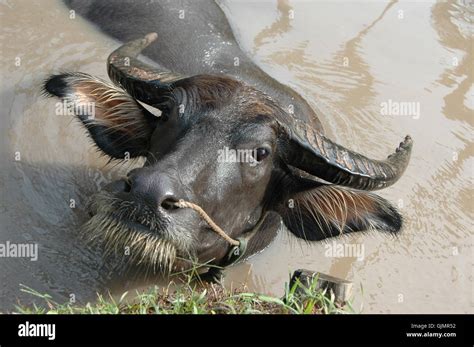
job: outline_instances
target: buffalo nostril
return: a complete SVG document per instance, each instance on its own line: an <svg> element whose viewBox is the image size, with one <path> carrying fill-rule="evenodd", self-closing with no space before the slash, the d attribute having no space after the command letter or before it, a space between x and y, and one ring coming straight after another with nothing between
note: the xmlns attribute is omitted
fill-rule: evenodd
<svg viewBox="0 0 474 347"><path fill-rule="evenodd" d="M166 210L171 210L178 209L178 208L175 203L179 201L178 200L172 197L167 197L162 201L161 206L163 208Z"/></svg>

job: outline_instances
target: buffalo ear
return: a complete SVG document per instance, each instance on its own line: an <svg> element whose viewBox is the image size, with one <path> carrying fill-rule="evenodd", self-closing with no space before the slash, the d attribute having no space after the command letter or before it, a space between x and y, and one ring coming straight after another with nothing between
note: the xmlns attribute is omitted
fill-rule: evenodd
<svg viewBox="0 0 474 347"><path fill-rule="evenodd" d="M69 73L50 76L44 84L44 91L46 95L59 97L62 101L57 112L67 112L77 116L89 132L97 147L107 154L114 158L137 157L147 153L151 136L156 126L158 118L154 116L121 89L94 77L83 73Z"/></svg>
<svg viewBox="0 0 474 347"><path fill-rule="evenodd" d="M322 240L328 238L351 232L375 229L392 233L396 233L402 228L402 218L395 208L386 200L372 193L347 188L333 185L318 185L317 187L294 194L279 211L285 224L292 233L298 237L310 241Z"/></svg>

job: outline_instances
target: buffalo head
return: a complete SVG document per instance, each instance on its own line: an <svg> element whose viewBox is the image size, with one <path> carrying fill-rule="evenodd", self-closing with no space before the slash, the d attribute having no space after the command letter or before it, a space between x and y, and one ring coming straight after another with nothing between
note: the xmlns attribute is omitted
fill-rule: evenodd
<svg viewBox="0 0 474 347"><path fill-rule="evenodd" d="M401 230L402 218L389 202L367 191L387 187L398 180L408 164L412 145L408 136L395 151L384 160L372 160L337 144L282 109L278 101L242 82L224 75L181 76L143 63L135 57L156 38L156 34L149 34L143 38L124 44L108 57L108 74L114 85L82 73L72 73L51 76L45 83L45 92L63 99L87 129L98 148L113 158L146 157L145 165L128 173L127 177L108 185L92 199L90 221L84 226L91 239L103 241L109 250L130 246L138 263L143 261L164 267L183 267L187 258L219 264L230 249L225 240L214 233L194 210L176 208L176 202L183 199L200 205L228 235L235 239L252 230L270 210L278 213L290 231L298 237L308 240L318 240L348 232L374 228L393 233ZM265 229L254 234L254 239L265 238ZM153 115L152 107L162 112L159 117Z"/></svg>

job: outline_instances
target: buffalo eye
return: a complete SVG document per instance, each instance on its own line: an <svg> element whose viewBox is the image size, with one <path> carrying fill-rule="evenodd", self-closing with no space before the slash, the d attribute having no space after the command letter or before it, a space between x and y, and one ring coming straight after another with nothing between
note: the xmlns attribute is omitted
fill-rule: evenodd
<svg viewBox="0 0 474 347"><path fill-rule="evenodd" d="M266 158L267 158L270 153L270 151L266 148L261 147L256 149L255 150L254 157L257 162L260 162Z"/></svg>

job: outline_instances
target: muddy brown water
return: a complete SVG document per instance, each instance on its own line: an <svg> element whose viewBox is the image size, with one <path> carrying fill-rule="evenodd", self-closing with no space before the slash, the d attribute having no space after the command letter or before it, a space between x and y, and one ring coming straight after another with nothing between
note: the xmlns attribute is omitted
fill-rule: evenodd
<svg viewBox="0 0 474 347"><path fill-rule="evenodd" d="M472 232L473 228L473 72L472 6L462 2L268 1L222 1L222 6L243 49L268 73L297 90L314 106L324 110L321 120L329 136L341 144L375 158L386 157L406 133L414 138L415 144L410 165L400 181L379 194L398 206L405 219L404 232L397 238L390 238L376 232L354 234L343 238L312 244L301 242L284 230L265 251L226 271L226 286L246 284L250 290L280 295L291 271L300 268L312 269L355 281L355 309L370 313L427 312L473 312ZM48 73L62 71L81 71L106 78L105 59L118 43L98 32L80 17L70 18L69 10L57 1L2 0L0 4L1 39L0 180L0 243L38 243L38 261L21 258L0 258L0 311L9 310L18 301L29 303L33 298L20 292L20 283L49 294L59 301L69 300L72 294L79 302L93 299L96 291L110 289L116 293L152 283L138 283L126 276L121 277L93 250L85 248L77 238L77 228L86 217L83 209L86 198L104 184L134 166L131 162L114 167L98 154L80 126L68 116L55 116L55 101L41 98L39 86ZM345 244L364 246L360 259L347 252L339 254L337 249ZM396 109L402 101L413 107L400 116Z"/></svg>

